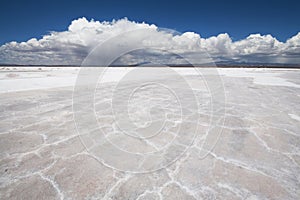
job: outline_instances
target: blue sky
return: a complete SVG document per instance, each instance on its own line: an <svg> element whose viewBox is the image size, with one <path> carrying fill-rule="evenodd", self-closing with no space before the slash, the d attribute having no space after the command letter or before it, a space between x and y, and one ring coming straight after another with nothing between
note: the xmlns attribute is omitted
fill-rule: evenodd
<svg viewBox="0 0 300 200"><path fill-rule="evenodd" d="M193 31L198 33L203 37L207 37L221 33L227 33L231 36L233 40L239 40L247 36L252 33L271 34L280 41L284 41L297 33L300 29L300 1L279 0L267 1L260 0L244 1L226 0L228 1L199 1L193 1L189 0L181 1L163 1L135 0L119 1L115 0L101 1L82 0L64 1L53 0L49 1L41 0L29 0L25 1L7 0L1 0L0 21L1 26L0 37L0 44L12 41L26 41L31 38L40 38L51 31L61 31L66 29L72 20L76 19L83 16L89 19L93 18L100 21L107 20L118 19L126 17L130 20L157 24L156 26L174 29L180 32Z"/></svg>
<svg viewBox="0 0 300 200"><path fill-rule="evenodd" d="M140 48L160 48L165 51L176 50L172 53L181 53L198 63L199 56L203 50L211 56L215 62L244 63L279 63L300 64L300 1L283 0L263 1L254 0L250 1L233 0L223 1L196 1L192 0L178 1L133 0L121 1L108 1L76 0L70 1L46 0L30 0L24 1L2 0L0 11L0 64L20 64L79 65L98 44L115 37L115 46L102 50L113 54L117 53L119 44L128 32L137 30L141 27L147 31L141 35L136 35L127 43ZM170 58L156 55L149 53L129 59L124 64L135 64L146 58L155 60L170 64ZM181 33L174 36L163 32L161 28L168 28ZM173 58L172 63L177 64L181 61ZM157 46L148 46L153 43Z"/></svg>

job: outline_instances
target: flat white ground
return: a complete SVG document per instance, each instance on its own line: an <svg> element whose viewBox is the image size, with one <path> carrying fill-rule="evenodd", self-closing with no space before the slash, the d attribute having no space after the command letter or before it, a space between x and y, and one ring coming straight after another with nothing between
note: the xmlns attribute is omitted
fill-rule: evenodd
<svg viewBox="0 0 300 200"><path fill-rule="evenodd" d="M202 79L193 68L173 68L176 72L185 78L197 100L198 111L191 105L192 99L189 89L183 88L174 77L166 77L161 82L182 93L174 96L168 88L161 88L151 85L144 85L137 90L130 90L140 85L146 76L132 82L124 82L116 96L112 95L119 82L133 68L110 68L106 72L95 92L93 108L79 98L78 105L96 116L99 128L104 137L92 127L88 114L77 109L74 114L73 88L81 68L20 67L2 67L0 73L0 199L7 199L300 199L300 69L257 69L253 68L217 69L218 74L209 74L207 69L202 69L204 73ZM121 106L127 91L135 91L127 103L129 116L122 115ZM132 134L123 134L119 125L127 127L128 122L138 127ZM217 76L223 81L210 88L205 79L209 80ZM160 134L152 135L151 131L161 127ZM210 108L214 106L216 118L212 117ZM122 152L115 152L114 147L122 148ZM222 99L216 99L212 104L212 99L214 95ZM146 156L160 150L155 156ZM114 111L111 106L112 102L116 104ZM165 116L167 123L160 123ZM76 121L79 116L80 122Z"/></svg>

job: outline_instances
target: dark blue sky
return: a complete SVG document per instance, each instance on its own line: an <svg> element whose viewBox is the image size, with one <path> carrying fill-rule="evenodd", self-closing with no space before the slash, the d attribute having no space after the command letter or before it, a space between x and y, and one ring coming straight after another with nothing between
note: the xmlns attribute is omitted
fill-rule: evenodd
<svg viewBox="0 0 300 200"><path fill-rule="evenodd" d="M233 0L225 1L192 1L188 0L178 1L130 0L118 1L114 0L108 1L77 0L69 1L65 1L51 0L47 1L41 0L38 1L34 0L19 1L13 0L2 0L0 8L0 23L1 27L0 36L0 44L12 41L25 41L33 37L39 38L51 31L59 31L66 30L71 21L76 18L85 16L89 19L93 18L99 21L116 19L127 17L128 19L141 22L153 23L160 27L174 29L180 32L191 31L197 32L203 37L207 37L226 32L235 40L242 39L252 33L271 34L281 41L284 41L300 31L300 1L282 0L266 1L262 0L240 1Z"/></svg>

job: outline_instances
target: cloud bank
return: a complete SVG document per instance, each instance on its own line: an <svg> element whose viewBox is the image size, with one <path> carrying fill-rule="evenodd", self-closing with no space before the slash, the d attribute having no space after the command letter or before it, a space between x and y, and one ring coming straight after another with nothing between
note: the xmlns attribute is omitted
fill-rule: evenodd
<svg viewBox="0 0 300 200"><path fill-rule="evenodd" d="M300 64L300 32L296 35L290 38L285 42L280 42L271 35L251 34L247 38L237 41L233 41L230 36L226 33L221 34L207 38L202 38L199 34L192 32L187 32L180 34L175 34L171 31L159 29L156 25L131 21L126 18L109 22L102 22L91 20L90 21L83 17L72 21L67 30L60 32L51 32L40 39L33 38L25 42L10 42L5 44L0 47L0 63L22 64L67 65L80 65L86 56L98 45L110 39L118 40L118 35L125 36L127 32L138 30L144 30L142 34L130 35L126 40L128 44L135 44L142 48L155 47L181 54L193 59L204 50L217 62L224 61L228 61L254 63L289 63ZM138 51L138 57L129 54L118 60L122 64L132 64L144 61L142 57L148 54L162 63L171 61L176 64L176 58L164 60L166 55L154 52L148 52ZM116 45L104 50L113 53L118 49ZM164 63L168 65L174 63Z"/></svg>

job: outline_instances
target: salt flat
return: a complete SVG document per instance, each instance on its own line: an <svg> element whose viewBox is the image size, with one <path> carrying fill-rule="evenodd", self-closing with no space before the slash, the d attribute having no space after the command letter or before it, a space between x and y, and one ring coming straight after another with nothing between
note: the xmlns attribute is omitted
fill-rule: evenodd
<svg viewBox="0 0 300 200"><path fill-rule="evenodd" d="M0 172L0 199L7 199L300 199L300 69L217 69L218 74L205 73L210 69L204 69L202 78L191 68L180 68L172 69L186 80L190 87L188 89L174 76L154 80L150 79L146 84L141 84L143 80L150 77L139 77L134 81L117 84L133 68L111 68L106 71L106 75L99 83L93 95L93 106L86 102L85 90L80 92L78 96L73 93L80 68L57 68L3 67L0 71ZM208 81L218 75L223 84ZM124 104L124 97L131 93L131 98ZM128 115L123 115L123 105L128 109ZM91 121L90 116L95 116L95 124Z"/></svg>

